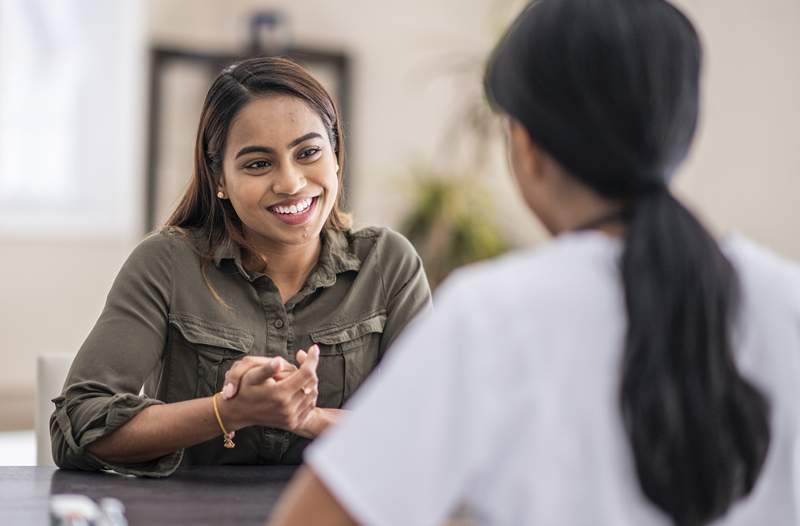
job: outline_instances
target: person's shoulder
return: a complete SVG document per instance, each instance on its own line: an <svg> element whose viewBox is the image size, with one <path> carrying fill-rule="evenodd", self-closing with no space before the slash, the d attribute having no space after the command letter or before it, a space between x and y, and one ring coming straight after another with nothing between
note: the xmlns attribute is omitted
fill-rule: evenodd
<svg viewBox="0 0 800 526"><path fill-rule="evenodd" d="M800 276L800 268L799 264L754 241L739 234L734 233L730 235L722 242L723 250L731 257L738 261L750 270L757 269L763 271L777 272L781 275L796 279Z"/></svg>
<svg viewBox="0 0 800 526"><path fill-rule="evenodd" d="M752 299L758 298L768 298L771 304L783 303L792 305L793 309L800 313L800 265L749 239L737 234L733 234L727 237L722 244L723 250L734 266L744 289L746 295Z"/></svg>
<svg viewBox="0 0 800 526"><path fill-rule="evenodd" d="M618 258L621 252L620 241L598 234L579 233L561 236L532 248L515 250L496 258L469 265L456 270L448 279L454 286L475 291L481 297L509 298L521 294L531 298L548 298L556 296L569 301L575 291L607 281L610 274L616 275Z"/></svg>
<svg viewBox="0 0 800 526"><path fill-rule="evenodd" d="M187 229L171 226L167 226L146 235L133 250L129 258L131 262L140 262L146 264L166 261L186 255L192 255L196 254L198 244L202 239L194 229Z"/></svg>
<svg viewBox="0 0 800 526"><path fill-rule="evenodd" d="M345 234L348 238L354 253L364 262L372 260L381 268L387 271L408 265L414 265L418 263L419 257L414 247L406 237L388 227L371 226L349 231Z"/></svg>
<svg viewBox="0 0 800 526"><path fill-rule="evenodd" d="M356 230L352 230L347 233L354 244L362 248L377 248L390 256L407 255L416 256L416 251L413 246L407 238L398 232L388 227L380 226L369 226Z"/></svg>

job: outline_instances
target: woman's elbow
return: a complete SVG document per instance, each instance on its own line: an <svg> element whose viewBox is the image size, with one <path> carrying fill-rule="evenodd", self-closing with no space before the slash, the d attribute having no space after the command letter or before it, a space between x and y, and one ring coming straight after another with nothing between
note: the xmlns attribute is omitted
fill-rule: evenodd
<svg viewBox="0 0 800 526"><path fill-rule="evenodd" d="M57 425L52 425L50 434L52 459L55 465L62 469L91 471L95 471L99 468L94 467L87 459L85 453L81 453L73 450L70 446L62 431Z"/></svg>

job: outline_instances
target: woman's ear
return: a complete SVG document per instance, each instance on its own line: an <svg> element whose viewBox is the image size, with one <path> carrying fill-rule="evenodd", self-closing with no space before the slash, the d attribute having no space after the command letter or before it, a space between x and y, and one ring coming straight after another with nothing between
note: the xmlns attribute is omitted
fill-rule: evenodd
<svg viewBox="0 0 800 526"><path fill-rule="evenodd" d="M220 199L226 199L228 196L225 186L224 177L220 177L217 182L216 189L216 196Z"/></svg>
<svg viewBox="0 0 800 526"><path fill-rule="evenodd" d="M543 159L539 148L531 138L525 127L513 118L507 119L507 130L509 145L509 160L515 176L521 181L531 178L540 178L543 174Z"/></svg>

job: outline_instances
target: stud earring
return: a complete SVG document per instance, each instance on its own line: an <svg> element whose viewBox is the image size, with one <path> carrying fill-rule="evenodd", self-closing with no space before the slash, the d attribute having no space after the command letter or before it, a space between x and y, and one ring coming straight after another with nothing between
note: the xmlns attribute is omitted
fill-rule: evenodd
<svg viewBox="0 0 800 526"><path fill-rule="evenodd" d="M220 191L216 194L219 199L223 199L224 197L224 193L221 191Z"/></svg>

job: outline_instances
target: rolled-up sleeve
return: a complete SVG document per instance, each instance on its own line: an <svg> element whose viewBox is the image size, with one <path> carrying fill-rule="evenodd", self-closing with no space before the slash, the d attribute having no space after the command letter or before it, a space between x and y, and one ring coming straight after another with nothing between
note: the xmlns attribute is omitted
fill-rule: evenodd
<svg viewBox="0 0 800 526"><path fill-rule="evenodd" d="M77 355L69 372L61 395L53 400L56 406L50 422L52 450L55 463L62 468L89 470L110 469L124 473L143 476L168 476L180 465L182 450L148 462L124 465L106 462L88 452L87 446L123 425L145 408L162 402L139 394L145 380L160 363L166 339L169 307L172 296L173 256L173 239L171 234L159 233L146 238L132 253L122 267L112 287L101 315Z"/></svg>

